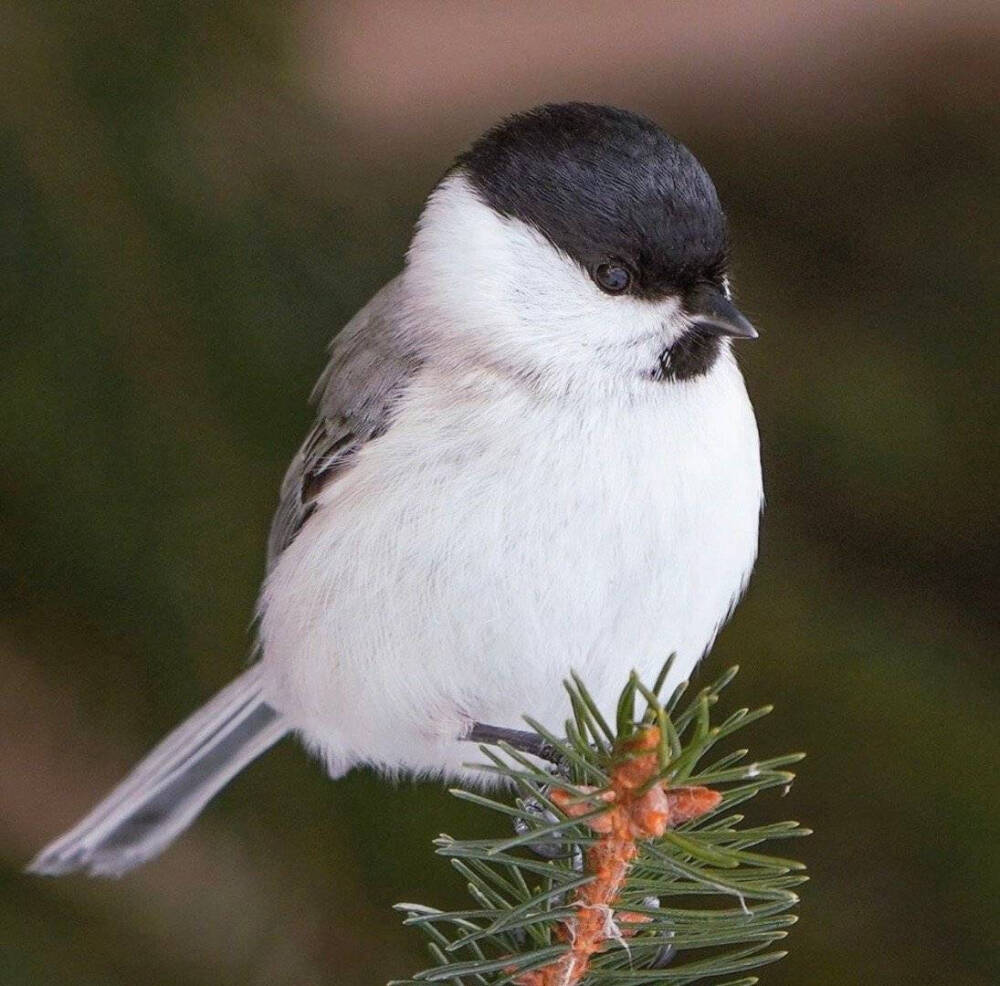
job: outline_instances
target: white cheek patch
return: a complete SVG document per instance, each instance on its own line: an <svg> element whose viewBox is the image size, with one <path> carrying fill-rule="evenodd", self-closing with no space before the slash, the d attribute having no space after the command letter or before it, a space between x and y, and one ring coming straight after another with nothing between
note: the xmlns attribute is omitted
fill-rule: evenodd
<svg viewBox="0 0 1000 986"><path fill-rule="evenodd" d="M503 217L484 204L464 176L454 174L432 194L409 251L407 277L411 280L416 304L427 309L438 331L445 333L450 344L492 360L500 360L520 371L566 373L582 370L635 374L653 370L660 353L688 327L676 298L648 301L626 295L614 296L601 290L575 260L553 246L539 231L517 219Z"/></svg>

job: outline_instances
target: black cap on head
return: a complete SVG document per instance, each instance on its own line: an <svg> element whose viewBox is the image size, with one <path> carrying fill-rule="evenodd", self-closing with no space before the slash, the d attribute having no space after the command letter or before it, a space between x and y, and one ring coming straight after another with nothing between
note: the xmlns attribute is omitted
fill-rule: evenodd
<svg viewBox="0 0 1000 986"><path fill-rule="evenodd" d="M623 110L581 103L545 105L508 118L484 134L456 161L488 204L499 213L528 223L590 271L611 258L625 262L633 270L633 294L653 298L685 290L702 280L721 281L726 263L726 224L712 180L689 150L647 119Z"/></svg>

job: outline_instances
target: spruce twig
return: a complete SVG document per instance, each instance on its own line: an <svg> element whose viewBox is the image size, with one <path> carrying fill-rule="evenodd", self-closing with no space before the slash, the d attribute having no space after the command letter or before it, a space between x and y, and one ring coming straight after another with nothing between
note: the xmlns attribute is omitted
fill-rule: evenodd
<svg viewBox="0 0 1000 986"><path fill-rule="evenodd" d="M747 750L735 750L703 762L715 746L770 711L740 709L713 727L710 713L737 670L733 668L678 712L679 692L665 706L659 698L667 668L649 689L633 673L625 684L611 725L606 722L578 676L566 683L572 714L563 740L526 719L550 743L565 763L565 777L555 777L509 746L479 747L491 762L486 767L519 795L513 805L487 795L457 790L456 796L517 821L520 835L499 839L461 840L440 836L436 848L464 877L475 906L465 911L445 912L417 904L396 905L428 938L434 965L403 983L446 982L484 986L611 986L615 984L686 984L743 975L784 955L772 949L794 922L795 888L806 879L798 862L756 851L763 843L809 833L792 821L742 828L743 816L731 810L770 787L787 787L795 776L785 769L802 758L799 753L746 764ZM559 857L544 862L527 852L527 845L546 842L560 849ZM668 946L679 954L666 968L656 966ZM743 976L718 986L747 986L757 979Z"/></svg>

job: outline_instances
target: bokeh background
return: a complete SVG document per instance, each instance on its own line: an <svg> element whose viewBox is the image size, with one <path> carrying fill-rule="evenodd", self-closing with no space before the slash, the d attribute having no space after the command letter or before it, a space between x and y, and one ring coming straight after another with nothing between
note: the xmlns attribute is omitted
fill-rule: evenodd
<svg viewBox="0 0 1000 986"><path fill-rule="evenodd" d="M821 2L409 3L141 0L5 3L0 10L0 850L0 984L376 985L423 966L423 942L388 910L399 899L457 905L463 887L428 845L437 832L482 832L484 821L434 786L392 786L362 772L334 785L290 742L237 780L163 859L117 882L30 879L19 872L30 855L92 805L152 743L241 666L278 481L310 419L306 399L328 339L398 266L423 197L457 150L501 114L543 101L582 97L645 111L690 145L711 170L732 218L738 297L763 334L740 352L763 432L768 502L760 562L750 592L701 674L742 664L730 703L775 702L778 711L752 737L761 756L804 747L810 754L790 795L752 806L756 818L796 816L817 833L795 847L812 867L786 961L763 972L765 984L940 983L969 986L998 982L996 578L997 430L1000 6L987 2L825 3Z"/></svg>

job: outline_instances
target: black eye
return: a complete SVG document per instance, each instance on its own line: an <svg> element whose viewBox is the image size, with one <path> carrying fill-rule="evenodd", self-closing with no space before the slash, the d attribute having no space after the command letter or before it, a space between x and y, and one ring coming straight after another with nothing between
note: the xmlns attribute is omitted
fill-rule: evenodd
<svg viewBox="0 0 1000 986"><path fill-rule="evenodd" d="M599 287L609 293L617 294L623 292L629 288L632 278L628 269L618 263L602 263L594 269L594 278Z"/></svg>

